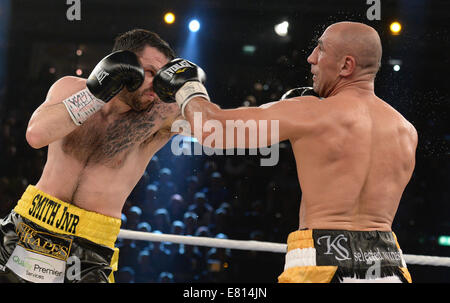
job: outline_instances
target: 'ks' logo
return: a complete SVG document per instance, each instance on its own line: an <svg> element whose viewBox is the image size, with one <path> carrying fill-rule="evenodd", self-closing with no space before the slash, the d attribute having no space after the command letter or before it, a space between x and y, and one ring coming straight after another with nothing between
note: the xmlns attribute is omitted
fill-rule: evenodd
<svg viewBox="0 0 450 303"><path fill-rule="evenodd" d="M327 249L325 253L323 254L329 255L333 255L333 253L337 261L349 260L349 252L343 245L342 247L341 241L349 242L348 241L348 239L342 234L340 234L333 239L332 240L330 235L324 236L321 237L317 239L317 244L320 245L320 243L321 239L325 238L326 240Z"/></svg>

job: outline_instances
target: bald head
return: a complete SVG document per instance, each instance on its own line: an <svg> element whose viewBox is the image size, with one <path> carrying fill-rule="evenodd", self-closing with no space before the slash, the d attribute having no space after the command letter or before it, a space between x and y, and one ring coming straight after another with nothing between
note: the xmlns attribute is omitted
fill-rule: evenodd
<svg viewBox="0 0 450 303"><path fill-rule="evenodd" d="M340 22L332 25L327 28L322 36L330 39L334 47L334 51L338 59L347 56L351 56L355 59L357 68L358 67L365 73L373 74L375 76L381 64L382 48L380 38L376 30L369 26L362 23L350 22Z"/></svg>

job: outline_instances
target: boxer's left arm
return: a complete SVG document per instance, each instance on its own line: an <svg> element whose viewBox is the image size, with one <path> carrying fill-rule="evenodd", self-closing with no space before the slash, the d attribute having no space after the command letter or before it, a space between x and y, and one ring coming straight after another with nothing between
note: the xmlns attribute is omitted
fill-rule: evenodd
<svg viewBox="0 0 450 303"><path fill-rule="evenodd" d="M201 143L214 132L205 127L206 121L218 121L224 130L223 135L224 147L218 146L212 146L219 148L256 148L268 146L278 143L285 140L294 140L312 133L317 130L324 121L323 117L325 108L325 103L318 101L318 98L310 96L298 97L302 102L283 101L273 102L257 107L245 107L233 109L222 109L218 106L200 97L195 98L186 105L185 112L186 119L191 125L192 130L199 123L199 119L194 116L201 114L201 139L198 131L193 133ZM245 140L239 141L234 127L227 127L227 124L234 123L239 120L242 121L241 125L245 126L252 125L256 126L256 133L252 133L249 127L245 127ZM234 138L233 142L227 141L227 134L229 138ZM257 137L256 143L250 139ZM259 141L265 136L266 140Z"/></svg>
<svg viewBox="0 0 450 303"><path fill-rule="evenodd" d="M209 102L209 96L203 84L206 77L202 69L193 63L183 59L178 58L165 65L157 74L153 82L154 89L163 102L172 103L176 102L180 106L182 114L190 124L191 131L201 144L205 144L204 139L212 135L223 135L222 140L211 140L211 146L217 148L257 148L277 143L284 140L297 138L311 131L323 116L324 102L319 102L319 98L310 96L301 97L303 102L281 101L265 105L259 108L248 107L228 110L222 110L216 105ZM241 132L245 131L245 140L239 140L236 131ZM218 123L223 131L208 127ZM262 138L261 142L256 142L248 139ZM227 138L234 138L233 142L227 142ZM239 128L230 127L230 122ZM236 122L242 122L240 127ZM252 128L253 134L249 129Z"/></svg>

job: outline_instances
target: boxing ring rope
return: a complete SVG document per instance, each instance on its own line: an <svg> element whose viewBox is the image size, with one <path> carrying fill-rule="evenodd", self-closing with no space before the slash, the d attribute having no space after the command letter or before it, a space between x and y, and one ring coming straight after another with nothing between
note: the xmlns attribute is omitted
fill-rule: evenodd
<svg viewBox="0 0 450 303"><path fill-rule="evenodd" d="M190 245L223 248L243 250L261 251L279 253L286 253L287 249L287 244L247 240L241 240L221 239L205 237L187 236L168 234L159 234L121 229L119 233L118 237L124 239L158 242L167 242ZM450 257L429 256L419 255L403 254L406 263L411 264L420 265L443 266L450 267Z"/></svg>

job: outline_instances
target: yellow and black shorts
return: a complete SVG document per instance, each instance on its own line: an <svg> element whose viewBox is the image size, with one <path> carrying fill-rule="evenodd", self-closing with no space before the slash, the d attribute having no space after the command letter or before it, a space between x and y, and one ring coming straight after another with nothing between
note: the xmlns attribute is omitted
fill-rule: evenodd
<svg viewBox="0 0 450 303"><path fill-rule="evenodd" d="M288 246L284 270L278 278L279 283L311 283L380 282L412 282L394 232L376 231L317 230L298 230L288 235Z"/></svg>
<svg viewBox="0 0 450 303"><path fill-rule="evenodd" d="M0 220L0 282L38 282L59 283L82 282L114 282L113 272L117 270L118 250L114 245L120 229L121 220L93 212L87 211L53 197L30 185L23 194L17 205L8 216Z"/></svg>

